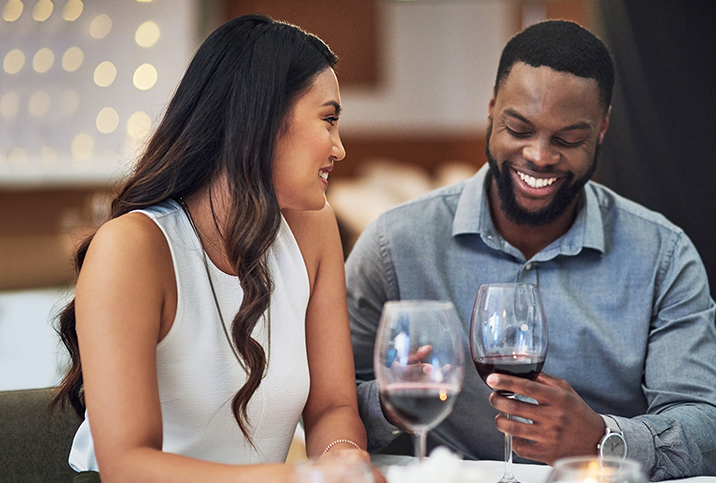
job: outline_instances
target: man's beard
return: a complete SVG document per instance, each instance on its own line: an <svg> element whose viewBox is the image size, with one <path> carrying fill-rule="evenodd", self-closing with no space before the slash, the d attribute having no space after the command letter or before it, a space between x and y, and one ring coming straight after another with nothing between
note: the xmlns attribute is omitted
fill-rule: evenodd
<svg viewBox="0 0 716 483"><path fill-rule="evenodd" d="M490 170L490 174L495 180L503 212L509 220L517 224L535 227L552 223L567 211L572 203L580 194L582 189L594 173L597 166L597 155L601 144L596 146L593 162L590 168L584 176L573 182L574 174L570 172L566 179L558 190L550 203L545 207L534 212L526 210L518 204L516 197L512 178L509 166L503 162L504 169L501 173L496 161L490 153L490 141L492 125L487 129L487 139L485 151Z"/></svg>

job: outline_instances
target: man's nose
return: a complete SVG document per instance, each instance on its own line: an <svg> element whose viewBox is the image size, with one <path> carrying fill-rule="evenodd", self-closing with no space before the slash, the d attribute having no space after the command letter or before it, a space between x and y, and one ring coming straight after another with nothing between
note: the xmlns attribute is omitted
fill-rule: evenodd
<svg viewBox="0 0 716 483"><path fill-rule="evenodd" d="M529 141L527 145L523 147L522 152L523 157L537 166L546 166L556 164L559 160L559 154L550 143L548 139L538 138Z"/></svg>

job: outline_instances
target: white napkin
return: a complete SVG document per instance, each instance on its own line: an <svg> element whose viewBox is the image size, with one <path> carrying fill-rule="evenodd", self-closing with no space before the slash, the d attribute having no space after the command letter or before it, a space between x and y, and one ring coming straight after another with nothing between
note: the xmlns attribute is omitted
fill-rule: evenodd
<svg viewBox="0 0 716 483"><path fill-rule="evenodd" d="M444 483L472 483L482 481L487 481L486 474L480 469L463 465L461 458L444 447L437 447L432 452L423 462L400 466L390 466L384 473L389 483L433 483L437 482Z"/></svg>

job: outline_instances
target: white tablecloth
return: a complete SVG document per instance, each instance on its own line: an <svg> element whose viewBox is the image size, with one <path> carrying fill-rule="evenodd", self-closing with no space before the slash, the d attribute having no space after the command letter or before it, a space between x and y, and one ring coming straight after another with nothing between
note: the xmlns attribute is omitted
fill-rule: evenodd
<svg viewBox="0 0 716 483"><path fill-rule="evenodd" d="M545 465L513 464L513 475L522 483L544 483L548 477L551 467ZM487 481L478 483L497 483L502 476L504 469L504 462L487 460L477 461L469 461L465 460L461 464L468 468L479 468L485 475ZM410 464L415 462L415 458L407 456L383 455L376 454L371 457L373 464L379 468L383 468L393 465L403 465ZM716 477L708 476L702 476L669 481L684 483L716 483Z"/></svg>

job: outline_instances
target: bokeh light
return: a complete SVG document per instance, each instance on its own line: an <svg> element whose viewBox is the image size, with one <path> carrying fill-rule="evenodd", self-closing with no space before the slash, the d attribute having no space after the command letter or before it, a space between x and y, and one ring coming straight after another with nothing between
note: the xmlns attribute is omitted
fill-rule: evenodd
<svg viewBox="0 0 716 483"><path fill-rule="evenodd" d="M92 155L94 147L94 142L93 138L89 135L84 133L79 133L73 140L71 146L71 152L73 157L79 160L85 160L89 159Z"/></svg>
<svg viewBox="0 0 716 483"><path fill-rule="evenodd" d="M90 25L90 34L93 38L97 39L101 39L108 35L112 28L112 21L110 17L105 14L101 14L93 19Z"/></svg>
<svg viewBox="0 0 716 483"><path fill-rule="evenodd" d="M33 60L33 68L36 72L40 73L44 73L48 71L52 66L54 62L54 54L51 49L47 48L42 48L34 55Z"/></svg>
<svg viewBox="0 0 716 483"><path fill-rule="evenodd" d="M151 21L148 21L139 26L135 34L135 41L139 46L147 48L152 46L158 41L160 34L159 28L155 22Z"/></svg>
<svg viewBox="0 0 716 483"><path fill-rule="evenodd" d="M17 115L19 111L21 99L18 93L12 91L7 93L0 98L0 116L9 119L14 119Z"/></svg>
<svg viewBox="0 0 716 483"><path fill-rule="evenodd" d="M78 47L74 46L67 49L63 55L62 60L62 68L68 72L74 72L81 66L84 59L84 52Z"/></svg>
<svg viewBox="0 0 716 483"><path fill-rule="evenodd" d="M19 72L24 65L25 61L25 55L20 49L14 49L9 52L6 55L3 62L3 67L5 71L9 74L15 74Z"/></svg>
<svg viewBox="0 0 716 483"><path fill-rule="evenodd" d="M108 61L104 61L97 66L94 73L94 80L95 84L101 87L106 87L112 84L116 77L117 73L117 69L112 63Z"/></svg>
<svg viewBox="0 0 716 483"><path fill-rule="evenodd" d="M18 0L9 0L3 8L2 16L4 21L13 22L18 19L21 15L23 11L24 7L22 1Z"/></svg>
<svg viewBox="0 0 716 483"><path fill-rule="evenodd" d="M138 111L131 115L127 123L127 132L132 138L139 139L144 139L151 132L152 124L150 117L145 113L141 111Z"/></svg>
<svg viewBox="0 0 716 483"><path fill-rule="evenodd" d="M41 117L45 115L48 111L50 107L51 101L50 95L44 90L41 90L34 93L30 98L28 104L28 109L31 115L37 117Z"/></svg>
<svg viewBox="0 0 716 483"><path fill-rule="evenodd" d="M81 15L84 6L82 0L68 0L63 8L62 15L63 19L67 21L73 21L77 19Z"/></svg>
<svg viewBox="0 0 716 483"><path fill-rule="evenodd" d="M51 0L40 0L33 6L32 16L34 20L42 22L48 19L52 13L54 8L54 5Z"/></svg>
<svg viewBox="0 0 716 483"><path fill-rule="evenodd" d="M18 166L22 166L28 164L28 156L27 152L22 149L18 148L14 148L8 153L7 160L7 165Z"/></svg>
<svg viewBox="0 0 716 483"><path fill-rule="evenodd" d="M116 110L110 107L104 107L98 114L96 118L96 126L99 132L106 134L111 133L115 131L119 123L119 116Z"/></svg>
<svg viewBox="0 0 716 483"><path fill-rule="evenodd" d="M140 90L148 90L154 86L158 78L158 74L154 66L146 62L137 68L133 76L133 83L136 88Z"/></svg>

